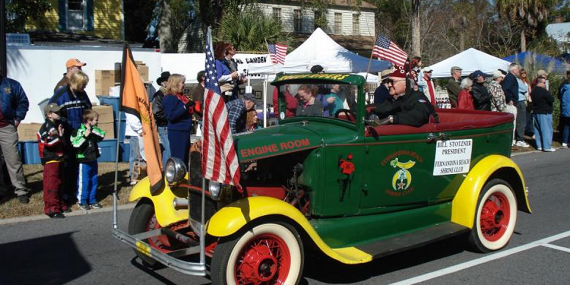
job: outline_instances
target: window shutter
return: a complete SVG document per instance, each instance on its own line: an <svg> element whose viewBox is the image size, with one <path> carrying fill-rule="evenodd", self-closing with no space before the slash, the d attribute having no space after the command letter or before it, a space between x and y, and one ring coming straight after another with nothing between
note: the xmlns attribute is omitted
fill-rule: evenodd
<svg viewBox="0 0 570 285"><path fill-rule="evenodd" d="M58 14L59 18L58 25L58 30L61 31L66 31L67 29L67 11L66 7L67 1L65 0L58 0Z"/></svg>
<svg viewBox="0 0 570 285"><path fill-rule="evenodd" d="M93 0L87 0L85 1L86 5L85 12L86 26L86 30L89 31L94 31L94 13Z"/></svg>

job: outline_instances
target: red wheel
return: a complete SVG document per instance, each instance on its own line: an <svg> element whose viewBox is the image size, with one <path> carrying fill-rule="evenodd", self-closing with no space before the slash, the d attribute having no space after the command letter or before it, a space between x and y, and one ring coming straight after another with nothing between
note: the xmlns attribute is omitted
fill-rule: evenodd
<svg viewBox="0 0 570 285"><path fill-rule="evenodd" d="M262 224L254 227L242 235L234 235L233 239L221 241L215 249L211 269L212 284L297 284L301 276L303 261L302 243L300 237L294 228L285 224Z"/></svg>
<svg viewBox="0 0 570 285"><path fill-rule="evenodd" d="M470 236L470 242L474 249L482 252L486 252L500 249L507 245L513 234L517 218L517 206L515 197L509 184L501 179L494 179L488 183L483 190L477 208L475 223Z"/></svg>
<svg viewBox="0 0 570 285"><path fill-rule="evenodd" d="M131 214L128 230L129 234L134 235L156 229L160 229L161 227L156 219L154 207L151 203L141 199L136 205ZM144 240L152 247L166 253L173 251L178 246L177 242L170 239L165 235L160 236ZM135 250L138 257L142 260L144 264L150 267L156 267L161 265L157 261Z"/></svg>

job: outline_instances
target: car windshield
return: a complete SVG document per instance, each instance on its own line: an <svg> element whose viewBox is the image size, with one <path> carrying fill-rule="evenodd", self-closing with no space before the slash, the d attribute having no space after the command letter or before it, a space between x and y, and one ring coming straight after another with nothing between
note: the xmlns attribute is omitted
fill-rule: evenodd
<svg viewBox="0 0 570 285"><path fill-rule="evenodd" d="M279 106L276 110L280 119L283 119L302 116L314 116L334 118L347 119L348 113L352 112L356 114L358 87L353 85L340 83L334 83L332 84L286 84L279 86Z"/></svg>

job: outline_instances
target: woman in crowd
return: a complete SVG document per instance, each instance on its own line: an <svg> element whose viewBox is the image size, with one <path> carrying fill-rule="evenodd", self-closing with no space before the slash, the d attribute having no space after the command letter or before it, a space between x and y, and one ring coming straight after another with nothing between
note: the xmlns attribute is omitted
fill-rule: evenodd
<svg viewBox="0 0 570 285"><path fill-rule="evenodd" d="M317 99L316 101L317 87L306 85L301 85L298 89L298 95L300 102L296 112L296 116L322 116L323 111L323 107L321 103Z"/></svg>
<svg viewBox="0 0 570 285"><path fill-rule="evenodd" d="M214 56L216 60L216 68L218 80L222 94L226 103L237 98L239 93L239 84L245 83L245 78L240 78L239 74L237 71L237 64L233 58L236 53L234 46L231 43L219 42L214 45Z"/></svg>
<svg viewBox="0 0 570 285"><path fill-rule="evenodd" d="M493 73L493 79L487 87L488 91L491 95L491 110L497 112L506 112L506 100L504 92L500 84L505 76L498 70Z"/></svg>
<svg viewBox="0 0 570 285"><path fill-rule="evenodd" d="M186 163L188 162L188 156L190 145L190 135L193 129L192 126L192 115L194 111L195 103L182 93L186 78L182 75L178 74L172 74L168 80L166 90L167 93L163 100L163 104L166 118L168 122L167 128L168 132L168 136L170 144L171 156L181 159Z"/></svg>
<svg viewBox="0 0 570 285"><path fill-rule="evenodd" d="M247 111L246 120L246 125L247 131L253 131L257 129L261 129L261 127L259 124L258 119L257 115L258 117L257 111L254 109L250 109L252 110Z"/></svg>
<svg viewBox="0 0 570 285"><path fill-rule="evenodd" d="M472 97L471 92L473 81L472 80L468 78L464 78L461 82L460 87L461 87L461 91L459 92L458 99L458 103L457 109L474 110L474 106Z"/></svg>
<svg viewBox="0 0 570 285"><path fill-rule="evenodd" d="M527 71L525 69L521 69L520 75L521 79L524 83L525 84L528 91L527 90L526 97L526 121L525 134L530 135L528 136L533 136L533 121L534 117L532 115L532 99L531 94L533 89L535 85L532 85L529 79ZM536 85L536 81L535 79L535 83Z"/></svg>

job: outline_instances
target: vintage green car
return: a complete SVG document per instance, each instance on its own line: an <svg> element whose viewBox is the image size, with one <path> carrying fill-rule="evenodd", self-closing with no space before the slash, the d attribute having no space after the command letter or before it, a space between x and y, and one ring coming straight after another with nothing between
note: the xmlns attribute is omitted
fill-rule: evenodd
<svg viewBox="0 0 570 285"><path fill-rule="evenodd" d="M140 258L149 266L160 263L187 274L209 276L214 284L297 284L301 278L307 249L311 247L344 264L358 264L446 237L470 232L468 240L473 249L483 252L498 250L506 246L514 231L518 210L531 213L524 180L520 170L510 158L513 129L513 115L506 113L478 111L438 110L440 123L433 121L420 127L400 125L378 125L371 119L365 99L365 79L359 75L337 74L278 75L272 84L278 89L279 108L277 125L233 136L241 169L241 192L230 186L202 180L200 167L192 166L189 175L184 164L172 158L168 163L165 172L169 186L159 193L151 193L148 181L144 179L132 189L130 201L139 200L132 214L127 233L114 229L115 236L133 247ZM322 114L315 116L296 116L294 93L308 86L320 94L334 93L323 98L331 103ZM200 152L193 152L192 161L200 161Z"/></svg>

